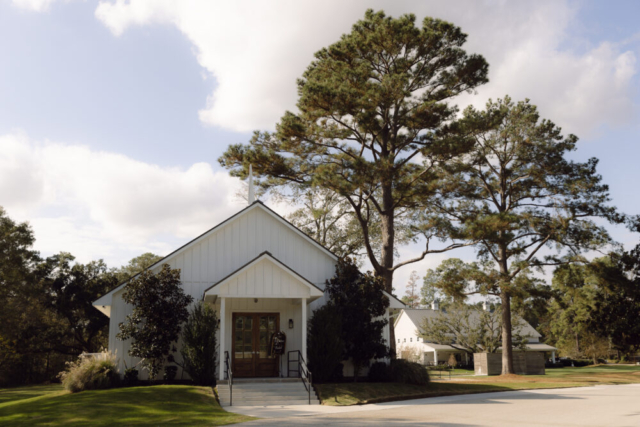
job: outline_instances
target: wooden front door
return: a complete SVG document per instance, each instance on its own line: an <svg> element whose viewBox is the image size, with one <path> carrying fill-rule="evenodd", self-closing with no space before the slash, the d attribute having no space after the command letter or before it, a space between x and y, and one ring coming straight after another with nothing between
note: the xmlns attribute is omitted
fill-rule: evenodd
<svg viewBox="0 0 640 427"><path fill-rule="evenodd" d="M271 354L271 338L279 329L279 313L233 313L233 328L232 335L233 339L232 350L233 357L232 368L234 377L278 377L278 356Z"/></svg>

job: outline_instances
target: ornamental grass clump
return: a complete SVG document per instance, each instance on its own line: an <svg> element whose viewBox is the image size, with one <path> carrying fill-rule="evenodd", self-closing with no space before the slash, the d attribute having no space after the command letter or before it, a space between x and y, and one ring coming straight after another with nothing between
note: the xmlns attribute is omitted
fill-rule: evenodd
<svg viewBox="0 0 640 427"><path fill-rule="evenodd" d="M119 377L117 371L117 359L115 354L106 351L96 354L81 354L77 360L73 362L67 362L67 366L66 370L60 373L59 377L65 389L73 393L80 392L86 390L105 389L115 387L118 383Z"/></svg>

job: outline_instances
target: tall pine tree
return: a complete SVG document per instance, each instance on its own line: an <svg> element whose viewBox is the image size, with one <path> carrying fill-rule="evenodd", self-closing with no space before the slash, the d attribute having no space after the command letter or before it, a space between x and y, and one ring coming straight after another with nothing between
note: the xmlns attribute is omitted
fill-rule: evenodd
<svg viewBox="0 0 640 427"><path fill-rule="evenodd" d="M568 160L568 155L576 149L577 137L573 135L563 136L559 127L547 120L541 120L536 108L527 101L515 103L508 97L495 102L489 101L485 111L479 111L470 106L465 112L462 125L475 135L475 147L462 159L455 159L447 164L449 187L437 204L442 212L456 217L468 227L469 238L477 243L481 263L468 266L464 280L450 282L444 286L449 294L459 296L475 293L499 296L501 301L503 337L503 374L513 374L511 308L512 297L524 298L536 289L531 273L533 269L570 262L579 259L581 254L610 243L610 239L605 229L593 221L596 217L619 223L624 219L609 203L608 189L596 171L597 159L593 158L584 163Z"/></svg>
<svg viewBox="0 0 640 427"><path fill-rule="evenodd" d="M468 38L458 27L442 20L426 17L421 28L415 26L415 15L405 15L395 19L369 9L363 19L355 24L351 32L332 45L317 52L313 61L298 82L298 113L286 112L273 133L257 132L247 145L231 145L220 159L220 163L231 170L233 176L247 177L249 164L261 178L260 185L264 188L298 185L328 189L343 198L352 209L362 231L365 250L376 275L381 277L387 292L392 293L394 272L400 267L423 259L427 254L452 249L463 244L454 242L445 247L433 248L433 241L456 235L455 225L440 218L428 220L420 215L438 186L437 165L465 152L472 141L459 138L458 133L445 125L456 118L457 108L449 103L453 98L487 82L488 65L482 56L467 54L462 47ZM417 258L394 262L397 228L411 221L414 240L423 239L425 249ZM370 231L374 222L380 226L380 241L371 239ZM392 328L391 345L396 347Z"/></svg>

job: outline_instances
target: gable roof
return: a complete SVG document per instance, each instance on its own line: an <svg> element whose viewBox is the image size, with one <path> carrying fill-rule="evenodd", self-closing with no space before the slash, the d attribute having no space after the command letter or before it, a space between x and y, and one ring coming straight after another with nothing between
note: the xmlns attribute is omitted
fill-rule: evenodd
<svg viewBox="0 0 640 427"><path fill-rule="evenodd" d="M324 291L314 284L299 274L291 268L276 258L268 251L264 251L259 255L222 279L203 291L203 300L208 292L233 279L243 272L249 269L261 261L267 259L297 279L304 285L310 289L310 296L319 297L323 295Z"/></svg>
<svg viewBox="0 0 640 427"><path fill-rule="evenodd" d="M403 315L406 315L417 328L421 325L424 319L434 319L443 311L428 309L403 309L401 314L398 317L394 325L395 326ZM519 332L525 335L540 339L541 334L536 331L530 324L523 319L521 319L523 324ZM471 312L473 317L478 317L478 312Z"/></svg>
<svg viewBox="0 0 640 427"><path fill-rule="evenodd" d="M302 237L331 258L337 261L338 256L334 253L303 232L280 215L265 205L262 201L256 200L251 204L225 220L193 239L167 255L147 268L147 270L151 269L166 262L167 259L185 250L200 240L206 237L221 227L249 212L256 209L261 209L286 226L298 235ZM137 277L140 273L137 274L125 280L113 288L92 303L95 307L111 306L111 300L109 297L119 290L131 280Z"/></svg>
<svg viewBox="0 0 640 427"><path fill-rule="evenodd" d="M383 294L389 299L390 304L388 308L393 309L405 309L407 305L395 296L391 294L390 294L383 290Z"/></svg>

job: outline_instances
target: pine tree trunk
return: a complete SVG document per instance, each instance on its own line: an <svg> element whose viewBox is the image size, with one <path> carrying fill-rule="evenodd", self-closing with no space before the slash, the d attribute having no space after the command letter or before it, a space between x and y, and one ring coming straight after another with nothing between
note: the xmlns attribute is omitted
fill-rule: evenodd
<svg viewBox="0 0 640 427"><path fill-rule="evenodd" d="M393 274L395 230L394 225L394 215L392 191L392 187L390 183L383 183L382 188L382 203L383 211L381 214L381 237L382 241L381 256L381 265L382 269L379 273L383 280L386 292L391 295L393 291ZM395 359L396 346L394 329L391 320L388 325L389 331L389 344L392 355Z"/></svg>
<svg viewBox="0 0 640 427"><path fill-rule="evenodd" d="M515 373L513 367L512 346L511 321L511 316L510 297L507 292L503 290L501 293L502 313L502 375Z"/></svg>

